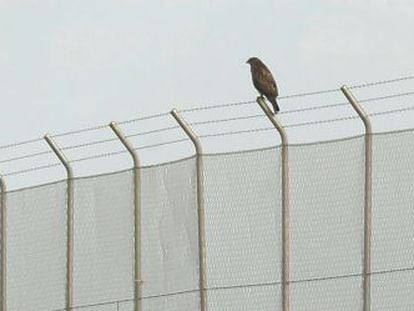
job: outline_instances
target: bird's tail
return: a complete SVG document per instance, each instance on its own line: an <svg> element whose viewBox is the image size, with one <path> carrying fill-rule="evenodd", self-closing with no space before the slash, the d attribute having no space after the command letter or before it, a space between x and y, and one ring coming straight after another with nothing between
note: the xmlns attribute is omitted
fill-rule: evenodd
<svg viewBox="0 0 414 311"><path fill-rule="evenodd" d="M277 114L279 111L280 110L276 100L276 98L273 98L271 101L273 107L274 113L275 114Z"/></svg>

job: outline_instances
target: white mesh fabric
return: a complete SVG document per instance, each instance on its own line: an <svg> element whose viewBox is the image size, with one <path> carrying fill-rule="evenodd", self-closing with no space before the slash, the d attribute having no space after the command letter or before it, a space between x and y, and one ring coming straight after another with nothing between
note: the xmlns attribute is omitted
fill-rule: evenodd
<svg viewBox="0 0 414 311"><path fill-rule="evenodd" d="M7 252L8 311L27 311L52 310L65 307L66 274L66 182L60 182L9 193L7 203L8 215L7 222L8 243Z"/></svg>
<svg viewBox="0 0 414 311"><path fill-rule="evenodd" d="M209 155L204 157L205 172L205 188L207 244L207 277L208 287L213 290L209 293L209 310L223 310L223 306L228 306L232 310L241 310L241 305L254 307L261 300L265 301L259 305L277 306L280 302L280 291L279 286L265 286L264 284L279 282L281 277L281 195L280 154L279 147L255 151L216 155ZM232 290L235 286L242 289ZM258 286L255 288L244 288L251 286ZM245 297L249 297L249 304Z"/></svg>
<svg viewBox="0 0 414 311"><path fill-rule="evenodd" d="M198 239L197 218L196 182L196 164L195 157L171 163L142 169L142 198L143 274L143 309L156 310L197 310L199 303L198 295L199 281ZM193 292L191 295L185 292Z"/></svg>
<svg viewBox="0 0 414 311"><path fill-rule="evenodd" d="M134 237L133 170L118 173L79 179L75 181L74 234L74 306L80 306L133 298L134 260Z"/></svg>
<svg viewBox="0 0 414 311"><path fill-rule="evenodd" d="M414 308L414 275L413 271L414 267L414 212L413 208L414 196L414 131L404 131L400 132L374 135L373 142L374 147L373 156L373 247L372 268L374 273L381 273L372 277L372 292L373 310L408 310ZM410 271L397 272L402 269L413 269Z"/></svg>
<svg viewBox="0 0 414 311"><path fill-rule="evenodd" d="M291 259L291 280L300 282L315 279L345 276L362 273L363 235L364 187L364 137L358 137L339 141L292 146L289 147L291 197L290 201L291 233L292 246ZM350 288L346 291L337 291L335 299L328 298L332 293L332 282L315 281L310 284L296 285L291 297L299 310L350 310L347 304L351 301L361 303L362 294L359 289L362 283L361 278L354 278L346 281L337 279L336 283L340 289L344 283ZM312 307L308 306L307 301L312 301ZM298 304L298 300L304 304Z"/></svg>

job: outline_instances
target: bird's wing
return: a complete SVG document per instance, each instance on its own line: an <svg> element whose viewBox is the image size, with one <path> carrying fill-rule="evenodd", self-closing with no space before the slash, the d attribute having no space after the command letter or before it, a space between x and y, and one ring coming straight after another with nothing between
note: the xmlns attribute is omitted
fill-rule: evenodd
<svg viewBox="0 0 414 311"><path fill-rule="evenodd" d="M273 77L271 72L264 66L259 68L258 69L258 73L256 77L258 84L260 84L262 90L264 94L269 95L273 97L277 97L278 95L278 89L275 81Z"/></svg>

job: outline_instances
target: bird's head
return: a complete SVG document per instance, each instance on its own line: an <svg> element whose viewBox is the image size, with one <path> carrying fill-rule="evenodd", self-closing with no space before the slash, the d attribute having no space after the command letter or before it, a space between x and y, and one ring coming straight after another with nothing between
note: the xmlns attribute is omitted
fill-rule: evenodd
<svg viewBox="0 0 414 311"><path fill-rule="evenodd" d="M262 62L258 59L260 58L254 57L249 58L246 62L248 64L252 65Z"/></svg>

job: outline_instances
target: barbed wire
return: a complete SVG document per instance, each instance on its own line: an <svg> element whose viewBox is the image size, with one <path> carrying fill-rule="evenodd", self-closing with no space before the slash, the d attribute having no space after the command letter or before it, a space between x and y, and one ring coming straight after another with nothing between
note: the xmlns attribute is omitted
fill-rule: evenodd
<svg viewBox="0 0 414 311"><path fill-rule="evenodd" d="M242 134L258 132L266 131L271 130L277 130L273 127L264 127L262 128L254 128L246 130L230 131L223 132L217 133L208 134L200 135L199 138L207 138L214 137L227 136L231 135Z"/></svg>
<svg viewBox="0 0 414 311"><path fill-rule="evenodd" d="M254 100L223 104L211 105L180 110L180 112L190 112L236 106L246 105L255 103ZM383 80L355 85L348 87L351 89L355 89L381 85L405 81L414 79L414 75L407 76L388 80ZM327 89L319 91L299 93L290 95L282 96L278 98L282 100L294 98L339 92L339 89ZM107 128L107 125L99 125L97 126L89 127L77 130L59 133L51 136L55 138L73 135L96 130ZM148 120L170 115L168 113L161 113L152 115L118 122L118 124L128 124L140 121ZM16 147L42 141L42 138L37 138L9 144L0 146L0 150L10 148ZM325 105L318 108L311 107L281 112L283 114L327 108L331 105ZM331 106L341 106L341 104ZM384 97L385 98L392 98L390 97Z"/></svg>
<svg viewBox="0 0 414 311"><path fill-rule="evenodd" d="M6 177L18 175L40 170L56 167L61 166L63 165L60 163L53 163L51 164L40 166L36 166L31 168L10 172L2 175Z"/></svg>
<svg viewBox="0 0 414 311"><path fill-rule="evenodd" d="M361 84L355 85L348 87L351 89L356 89L369 87L381 85L394 83L399 82L406 81L414 79L414 75L408 75L410 76L401 77L393 79L383 80L373 82L369 82Z"/></svg>
<svg viewBox="0 0 414 311"><path fill-rule="evenodd" d="M211 120L190 122L189 125L194 126L199 125L220 123L241 120L245 120L266 117L262 114L253 114L253 115L233 117ZM280 112L280 115L309 111L313 111L323 109L327 109L349 105L346 101L338 103L322 105L288 110ZM251 104L257 101L243 101L226 104L222 104L199 107L181 110L181 112L188 112ZM362 88L410 80L414 79L414 75L394 79L372 82L356 85L349 87L352 89ZM70 150L117 141L117 138L110 138L62 147L61 150ZM285 128L336 122L353 119L356 117L342 117L333 119L312 121L286 125ZM414 91L410 92L391 94L378 97L374 97L358 100L362 103L366 103L399 97L414 95ZM106 124L92 127L56 134L51 137L63 137L96 130L107 128ZM338 89L329 89L320 91L301 93L278 97L281 99L285 99L338 92ZM163 132L181 128L177 125L132 134L125 136L128 138ZM270 128L263 129L263 128L249 130L225 132L221 133L200 135L200 137L209 137L230 135L269 130ZM43 151L26 155L13 157L5 160L0 160L0 164L39 156L51 153L51 151ZM4 145L0 146L0 150L4 149L17 147L42 141L42 138L38 138ZM119 122L117 124L125 124L157 118L170 115L167 113L161 113L153 115ZM412 110L412 108L403 108L399 109L391 110L369 114L371 116L375 116L401 112ZM145 148L155 147L159 144L152 144L144 147ZM177 142L184 141L184 139L180 139L173 142Z"/></svg>
<svg viewBox="0 0 414 311"><path fill-rule="evenodd" d="M95 126L72 131L64 132L52 135L51 136L52 138L56 138L68 136L74 135L86 132L94 131L102 129L107 128L107 125L97 125L99 126Z"/></svg>
<svg viewBox="0 0 414 311"><path fill-rule="evenodd" d="M142 150L162 146L179 143L182 142L189 141L189 139L187 138L180 138L182 139L178 139L165 142L158 143L154 144L146 145L136 148L136 150Z"/></svg>
<svg viewBox="0 0 414 311"><path fill-rule="evenodd" d="M43 151L35 153L19 156L14 157L2 160L0 160L0 163L6 163L20 160L25 159L36 157L41 155L52 154L54 153L50 150L47 151Z"/></svg>
<svg viewBox="0 0 414 311"><path fill-rule="evenodd" d="M127 150L118 150L118 151L103 153L95 155L79 158L71 160L69 160L69 163L74 163L86 161L90 160L103 158L110 157L121 154L127 153Z"/></svg>
<svg viewBox="0 0 414 311"><path fill-rule="evenodd" d="M373 97L365 99L359 100L357 100L361 103L365 103L379 101L394 98L408 96L414 95L414 91L409 91L411 92L399 93L391 94L378 97Z"/></svg>
<svg viewBox="0 0 414 311"><path fill-rule="evenodd" d="M42 138L34 138L36 139L32 139L19 142L15 143L12 143L0 146L1 151L3 149L5 149L12 148L21 146L34 143L39 142L43 140Z"/></svg>
<svg viewBox="0 0 414 311"><path fill-rule="evenodd" d="M162 113L156 114L148 116L136 118L128 120L118 122L116 123L121 125L124 124L136 123L134 122L144 121L157 118L167 116L171 114L168 112L164 112Z"/></svg>
<svg viewBox="0 0 414 311"><path fill-rule="evenodd" d="M84 157L79 158L72 160L69 161L69 163L74 163L86 161L96 159L114 156L121 154L127 153L129 151L125 150L120 150L112 152L102 153L95 155ZM135 148L134 150L141 150L163 146L177 143L181 142L188 141L188 138L181 138L183 139L178 139L165 142L158 143L140 146Z"/></svg>
<svg viewBox="0 0 414 311"><path fill-rule="evenodd" d="M352 116L348 116L323 120L310 121L285 125L284 128L292 128L313 125L325 124L330 123L353 120L359 119L360 117L356 115ZM255 128L244 130L231 131L200 135L199 138L209 138L251 133L275 130L275 127L270 127ZM112 152L104 153L80 158L68 161L71 163L82 162L89 160L113 156L125 153L127 153L127 150L119 150ZM61 165L60 163L52 163L54 164L45 165L3 174L3 176L11 176L48 168L55 167ZM165 142L146 145L135 148L135 150L140 150L158 147L188 141L188 138L182 138ZM378 116L399 113L414 110L414 106L377 112L369 113L368 116ZM0 161L0 163L31 157L38 155L51 153L51 151L45 151L34 154L17 157Z"/></svg>

